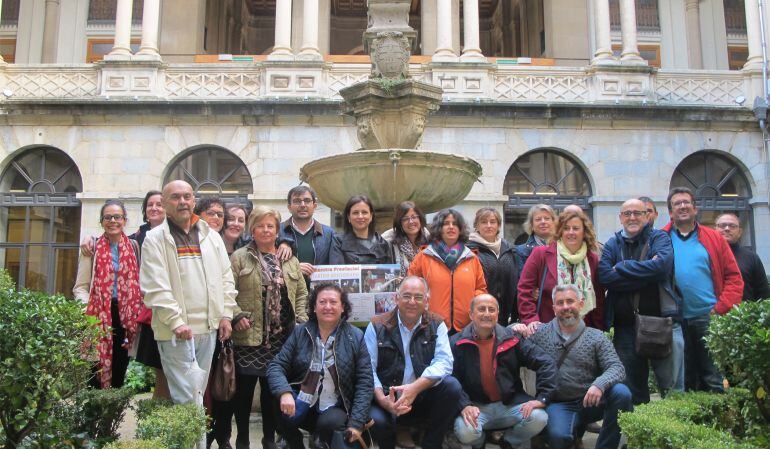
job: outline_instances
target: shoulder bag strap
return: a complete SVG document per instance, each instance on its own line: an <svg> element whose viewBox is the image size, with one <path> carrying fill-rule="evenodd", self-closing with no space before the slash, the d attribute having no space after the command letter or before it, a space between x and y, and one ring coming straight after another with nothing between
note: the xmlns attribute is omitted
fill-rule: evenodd
<svg viewBox="0 0 770 449"><path fill-rule="evenodd" d="M576 343L582 335L586 328L586 326L583 326L578 334L568 344L564 346L564 351L559 358L557 362L557 369L561 367L567 356Z"/></svg>
<svg viewBox="0 0 770 449"><path fill-rule="evenodd" d="M546 260L545 268L541 280L538 292L538 294L536 306L536 313L539 317L540 308L542 300L543 290L545 280L548 274L548 269L547 262Z"/></svg>
<svg viewBox="0 0 770 449"><path fill-rule="evenodd" d="M642 249L641 253L638 260L641 261L645 260L650 247L649 242L649 237ZM638 291L633 295L634 307L634 314L637 315L639 307L640 294Z"/></svg>

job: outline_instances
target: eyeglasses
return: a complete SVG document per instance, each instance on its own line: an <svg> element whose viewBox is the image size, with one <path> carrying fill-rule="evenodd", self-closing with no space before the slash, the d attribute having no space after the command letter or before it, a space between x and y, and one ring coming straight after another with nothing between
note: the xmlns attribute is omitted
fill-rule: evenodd
<svg viewBox="0 0 770 449"><path fill-rule="evenodd" d="M647 214L647 211L629 210L625 211L620 212L624 217L628 218L632 216L635 217L641 217Z"/></svg>
<svg viewBox="0 0 770 449"><path fill-rule="evenodd" d="M649 214L654 213L655 211L654 209L650 208L649 208L645 211Z"/></svg>
<svg viewBox="0 0 770 449"><path fill-rule="evenodd" d="M716 226L721 229L732 229L730 230L736 229L740 227L739 224L729 223L720 223L716 224Z"/></svg>
<svg viewBox="0 0 770 449"><path fill-rule="evenodd" d="M290 201L292 205L309 205L315 202L312 198L294 198Z"/></svg>
<svg viewBox="0 0 770 449"><path fill-rule="evenodd" d="M412 301L417 303L421 302L425 299L425 295L414 295L406 293L407 294L400 294L399 297L405 301L410 302Z"/></svg>
<svg viewBox="0 0 770 449"><path fill-rule="evenodd" d="M218 218L224 218L224 212L219 212L211 210L207 210L206 212L205 210L206 215L213 217L215 216Z"/></svg>
<svg viewBox="0 0 770 449"><path fill-rule="evenodd" d="M679 200L681 201L674 202L672 205L675 207L688 207L692 205L693 204L691 201L687 200Z"/></svg>
<svg viewBox="0 0 770 449"><path fill-rule="evenodd" d="M415 215L411 216L406 216L402 217L400 221L404 223L411 222L418 222L420 221L420 217Z"/></svg>
<svg viewBox="0 0 770 449"><path fill-rule="evenodd" d="M113 214L111 215L103 215L102 217L102 221L110 222L113 221L121 221L126 217L122 214Z"/></svg>

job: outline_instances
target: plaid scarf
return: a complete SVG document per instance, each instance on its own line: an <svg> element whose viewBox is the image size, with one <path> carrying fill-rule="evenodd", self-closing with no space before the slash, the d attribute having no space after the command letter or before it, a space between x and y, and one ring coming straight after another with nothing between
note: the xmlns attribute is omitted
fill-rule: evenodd
<svg viewBox="0 0 770 449"><path fill-rule="evenodd" d="M439 240L433 242L432 246L435 251L450 270L454 270L459 259L465 248L463 244L459 242L449 248L443 241Z"/></svg>
<svg viewBox="0 0 770 449"><path fill-rule="evenodd" d="M107 388L111 387L113 345L111 304L115 279L110 241L106 236L102 236L97 241L94 249L93 276L86 314L98 318L105 335L99 339L97 346L100 370L99 376L102 387ZM127 342L124 347L131 348L137 333L137 319L144 308L139 285L139 270L136 256L132 243L125 234L121 234L121 238L118 247L117 296L120 321L126 333Z"/></svg>
<svg viewBox="0 0 770 449"><path fill-rule="evenodd" d="M282 332L281 319L281 289L285 284L281 267L273 254L260 252L256 247L256 243L253 243L254 251L261 268L261 280L265 290L265 300L264 307L265 311L264 336L266 347L270 347L269 335Z"/></svg>

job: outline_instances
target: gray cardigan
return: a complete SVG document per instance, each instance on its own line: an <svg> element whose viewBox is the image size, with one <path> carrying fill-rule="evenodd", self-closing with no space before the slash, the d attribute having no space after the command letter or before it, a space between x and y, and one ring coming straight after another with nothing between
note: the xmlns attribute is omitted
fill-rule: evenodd
<svg viewBox="0 0 770 449"><path fill-rule="evenodd" d="M558 371L557 386L551 397L551 402L565 402L583 398L590 386L595 385L604 392L625 379L625 370L612 344L600 330L593 328L587 327L572 348ZM556 360L560 358L564 350L564 345L567 341L560 335L557 318L542 326L531 338L533 342ZM581 320L580 325L585 326Z"/></svg>

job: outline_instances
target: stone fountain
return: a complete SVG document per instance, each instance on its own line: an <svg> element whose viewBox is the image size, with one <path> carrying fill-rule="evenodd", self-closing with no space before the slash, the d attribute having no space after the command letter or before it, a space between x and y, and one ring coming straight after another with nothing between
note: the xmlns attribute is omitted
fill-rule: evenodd
<svg viewBox="0 0 770 449"><path fill-rule="evenodd" d="M442 99L442 89L435 85L411 79L408 73L410 50L414 44L416 33L408 24L408 16L411 0L368 0L369 26L364 34L364 46L370 54L372 62L372 72L368 80L343 89L339 92L347 104L347 113L355 117L358 139L363 147L353 152L318 159L303 166L299 177L315 189L321 202L341 212L348 199L355 194L366 194L371 198L377 213L377 229L391 228L394 207L403 200L412 200L428 213L456 204L463 200L482 173L481 165L468 158L451 154L432 152L419 148L428 115L438 109Z"/></svg>

